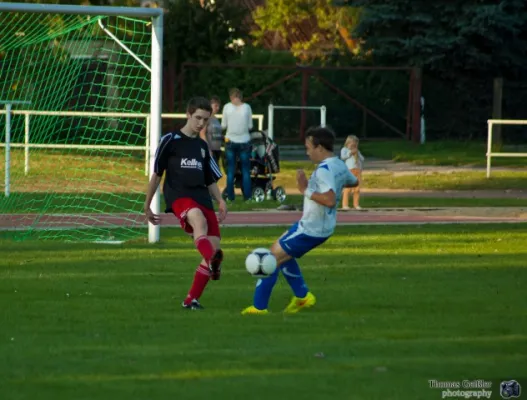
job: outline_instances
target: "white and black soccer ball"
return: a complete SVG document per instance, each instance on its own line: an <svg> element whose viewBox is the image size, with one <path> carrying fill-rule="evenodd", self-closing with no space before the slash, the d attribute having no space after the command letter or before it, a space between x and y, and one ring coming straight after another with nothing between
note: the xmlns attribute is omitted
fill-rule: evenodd
<svg viewBox="0 0 527 400"><path fill-rule="evenodd" d="M269 249L263 248L257 248L252 251L246 258L246 268L249 273L253 276L258 277L266 277L274 273L277 267L277 263L276 259Z"/></svg>

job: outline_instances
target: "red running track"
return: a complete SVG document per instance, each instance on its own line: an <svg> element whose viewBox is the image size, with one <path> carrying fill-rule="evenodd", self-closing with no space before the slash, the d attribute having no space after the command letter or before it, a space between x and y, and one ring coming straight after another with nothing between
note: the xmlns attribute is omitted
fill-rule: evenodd
<svg viewBox="0 0 527 400"><path fill-rule="evenodd" d="M0 230L21 230L29 228L38 229L68 229L75 228L124 226L131 227L146 227L145 216L138 214L123 214L84 214L50 215L28 214L0 214ZM444 223L512 223L527 222L527 218L517 217L453 216L447 216L391 214L380 212L352 212L348 213L342 212L338 214L338 223L343 225L354 224L411 224ZM234 212L229 214L222 226L267 226L288 225L298 220L302 212L291 211L273 212ZM161 226L180 226L177 220L173 215L163 214Z"/></svg>

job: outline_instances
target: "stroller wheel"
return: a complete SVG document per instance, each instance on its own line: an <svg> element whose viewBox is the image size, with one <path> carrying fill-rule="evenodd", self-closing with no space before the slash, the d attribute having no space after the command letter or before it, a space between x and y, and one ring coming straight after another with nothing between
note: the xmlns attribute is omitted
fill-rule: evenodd
<svg viewBox="0 0 527 400"><path fill-rule="evenodd" d="M265 199L265 192L263 188L259 187L254 187L252 191L252 197L255 202L263 202Z"/></svg>
<svg viewBox="0 0 527 400"><path fill-rule="evenodd" d="M285 190L282 186L279 186L275 188L273 196L275 200L276 200L280 203L283 203L285 200L287 196Z"/></svg>

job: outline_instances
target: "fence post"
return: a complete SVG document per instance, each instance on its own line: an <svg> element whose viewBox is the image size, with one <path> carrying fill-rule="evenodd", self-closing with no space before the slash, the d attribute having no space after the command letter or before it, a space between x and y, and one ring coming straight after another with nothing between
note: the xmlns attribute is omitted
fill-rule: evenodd
<svg viewBox="0 0 527 400"><path fill-rule="evenodd" d="M274 119L274 107L272 103L270 103L268 107L268 137L273 140L274 140L274 131L273 127Z"/></svg>
<svg viewBox="0 0 527 400"><path fill-rule="evenodd" d="M11 131L11 114L12 104L6 104L6 126L5 149L5 197L9 197L10 193L10 153Z"/></svg>
<svg viewBox="0 0 527 400"><path fill-rule="evenodd" d="M30 125L29 127L30 121L30 117L29 113L26 113L25 116L25 171L24 169L26 177L27 176L29 172L29 149L30 129Z"/></svg>
<svg viewBox="0 0 527 400"><path fill-rule="evenodd" d="M325 106L321 106L321 126L324 127L326 126L326 110L327 110Z"/></svg>
<svg viewBox="0 0 527 400"><path fill-rule="evenodd" d="M487 148L487 178L491 177L490 176L491 162L492 142L492 141L493 121L488 121L488 127Z"/></svg>
<svg viewBox="0 0 527 400"><path fill-rule="evenodd" d="M413 142L418 143L420 142L421 129L420 124L421 126L421 100L422 78L422 68L414 68L414 82L412 99L413 107L413 114L412 121L413 125L412 134L412 138Z"/></svg>

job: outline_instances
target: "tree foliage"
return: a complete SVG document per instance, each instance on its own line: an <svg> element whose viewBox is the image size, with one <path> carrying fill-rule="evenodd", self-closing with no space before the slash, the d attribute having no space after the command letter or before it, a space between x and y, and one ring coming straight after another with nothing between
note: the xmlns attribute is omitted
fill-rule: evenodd
<svg viewBox="0 0 527 400"><path fill-rule="evenodd" d="M225 0L204 0L202 7L199 1L191 0L181 0L167 3L167 12L165 16L164 39L165 59L176 59L178 64L185 61L225 61L237 53L238 49L236 41L240 39L246 41L248 36L247 30L242 22L247 15L247 10L238 6L236 2Z"/></svg>
<svg viewBox="0 0 527 400"><path fill-rule="evenodd" d="M363 47L371 56L374 63L388 65L408 65L422 67L424 72L423 92L427 102L426 110L427 128L435 135L441 137L449 136L482 137L486 134L486 120L492 116L492 83L494 78L500 76L509 81L525 79L527 67L527 3L523 0L471 0L443 0L431 2L420 2L408 0L358 0L353 2L352 7L362 7L361 18L353 33L361 38ZM509 93L509 102L505 92L504 116L518 115L518 110L524 106L514 100L522 96Z"/></svg>
<svg viewBox="0 0 527 400"><path fill-rule="evenodd" d="M417 2L409 0L395 0L385 1L361 0L354 3L363 9L363 14L354 33L364 39L364 48L372 51L374 59L386 63L422 66L446 76L477 73L510 74L517 74L526 67L525 56L527 49L527 6L524 0L506 0L499 2L492 0L483 0L471 1L457 0L426 2Z"/></svg>
<svg viewBox="0 0 527 400"><path fill-rule="evenodd" d="M355 43L350 35L350 29L356 22L357 10L334 7L331 0L267 0L264 5L256 8L253 13L253 18L257 26L252 32L256 45L263 45L270 35L278 35L288 45L295 56L304 60L323 59L333 52L348 49L354 49Z"/></svg>

